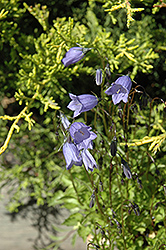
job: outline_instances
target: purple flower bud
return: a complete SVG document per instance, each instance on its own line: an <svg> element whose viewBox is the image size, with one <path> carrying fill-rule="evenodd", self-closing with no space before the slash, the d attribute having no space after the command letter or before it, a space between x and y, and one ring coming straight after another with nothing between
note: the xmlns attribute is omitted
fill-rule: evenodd
<svg viewBox="0 0 166 250"><path fill-rule="evenodd" d="M60 116L62 124L65 130L69 128L68 127L70 126L70 123L66 116L61 112L60 111Z"/></svg>
<svg viewBox="0 0 166 250"><path fill-rule="evenodd" d="M131 179L132 177L132 175L129 167L127 162L121 157L121 164L123 168L123 171L125 175L128 179Z"/></svg>
<svg viewBox="0 0 166 250"><path fill-rule="evenodd" d="M121 181L121 184L124 185L124 179L122 177Z"/></svg>
<svg viewBox="0 0 166 250"><path fill-rule="evenodd" d="M95 202L94 198L93 200L92 198L90 201L89 207L92 208L94 206Z"/></svg>
<svg viewBox="0 0 166 250"><path fill-rule="evenodd" d="M111 76L110 67L109 63L108 62L105 68L106 76L107 81L109 81Z"/></svg>
<svg viewBox="0 0 166 250"><path fill-rule="evenodd" d="M140 211L139 207L135 202L134 205L134 209L133 209L135 214L138 216L140 215Z"/></svg>
<svg viewBox="0 0 166 250"><path fill-rule="evenodd" d="M88 149L88 148L92 149L93 148L92 144L92 140L94 140L97 136L94 132L90 131L92 128L80 122L74 122L70 127L70 129L69 129L71 137L74 139L74 143L78 144L77 145L77 148L80 150L84 148L84 149Z"/></svg>
<svg viewBox="0 0 166 250"><path fill-rule="evenodd" d="M111 151L111 155L114 157L116 155L117 149L117 140L115 136L111 142L111 146L110 147Z"/></svg>
<svg viewBox="0 0 166 250"><path fill-rule="evenodd" d="M105 92L107 95L112 95L112 100L114 104L115 105L121 101L121 100L125 103L127 103L128 99L128 97L131 87L132 83L130 77L128 76L124 76L120 77L113 83L112 84Z"/></svg>
<svg viewBox="0 0 166 250"><path fill-rule="evenodd" d="M85 48L77 47L73 47L71 48L70 48L68 52L67 52L62 60L61 60L65 67L66 67L77 62L81 60L90 49L91 51L91 48Z"/></svg>
<svg viewBox="0 0 166 250"><path fill-rule="evenodd" d="M94 206L95 202L95 196L94 192L91 196L91 200L89 206L91 208Z"/></svg>
<svg viewBox="0 0 166 250"><path fill-rule="evenodd" d="M66 169L69 170L73 165L80 166L82 165L82 159L80 155L78 154L80 153L76 146L72 143L66 142L63 146L63 152L66 162Z"/></svg>
<svg viewBox="0 0 166 250"><path fill-rule="evenodd" d="M83 112L88 111L95 107L97 105L98 101L96 97L96 96L88 94L85 94L77 96L73 94L69 94L69 95L72 100L67 107L71 110L74 111L74 115L73 118L77 117L79 115Z"/></svg>
<svg viewBox="0 0 166 250"><path fill-rule="evenodd" d="M92 170L93 172L94 168L97 168L97 164L95 160L91 154L87 149L84 149L81 154L83 162L87 171L88 171L88 168L91 172Z"/></svg>
<svg viewBox="0 0 166 250"><path fill-rule="evenodd" d="M97 69L96 72L96 85L99 85L97 86L101 85L102 81L102 70L101 69Z"/></svg>

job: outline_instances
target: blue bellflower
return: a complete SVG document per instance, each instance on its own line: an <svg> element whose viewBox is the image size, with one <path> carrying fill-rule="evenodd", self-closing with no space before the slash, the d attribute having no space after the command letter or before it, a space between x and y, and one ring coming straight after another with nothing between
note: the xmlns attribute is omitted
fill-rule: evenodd
<svg viewBox="0 0 166 250"><path fill-rule="evenodd" d="M69 94L69 95L72 100L67 107L71 110L74 111L74 114L73 118L77 117L79 115L83 112L88 111L95 107L96 106L98 102L97 98L93 95L85 94L77 96L73 94Z"/></svg>
<svg viewBox="0 0 166 250"><path fill-rule="evenodd" d="M97 69L96 72L96 85L99 85L97 86L101 85L102 81L102 70L101 69Z"/></svg>
<svg viewBox="0 0 166 250"><path fill-rule="evenodd" d="M83 162L87 171L88 171L88 168L91 172L92 170L93 172L94 168L97 168L97 164L95 160L91 154L87 149L83 149L81 154Z"/></svg>
<svg viewBox="0 0 166 250"><path fill-rule="evenodd" d="M79 150L84 149L89 149L87 148L93 149L92 142L97 136L94 132L90 131L92 128L86 125L81 122L74 122L70 127L69 132L70 130L70 134L74 141L74 142Z"/></svg>
<svg viewBox="0 0 166 250"><path fill-rule="evenodd" d="M70 51L67 51L63 59L61 60L65 67L66 67L77 62L81 60L90 49L91 51L91 48L85 48L77 47L73 47L68 50Z"/></svg>
<svg viewBox="0 0 166 250"><path fill-rule="evenodd" d="M80 155L78 154L80 153L76 146L72 143L66 142L63 146L63 152L66 162L66 169L69 170L73 165L80 166L82 165L82 159Z"/></svg>
<svg viewBox="0 0 166 250"><path fill-rule="evenodd" d="M114 104L115 105L121 101L121 100L125 103L127 103L128 99L128 97L132 84L131 80L129 76L123 76L121 77L120 77L113 83L112 84L105 92L107 95L112 95L112 100Z"/></svg>

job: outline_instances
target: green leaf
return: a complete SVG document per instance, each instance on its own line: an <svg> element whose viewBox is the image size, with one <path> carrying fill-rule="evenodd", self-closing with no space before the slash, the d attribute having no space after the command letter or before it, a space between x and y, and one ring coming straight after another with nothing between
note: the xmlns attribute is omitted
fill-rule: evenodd
<svg viewBox="0 0 166 250"><path fill-rule="evenodd" d="M83 217L81 213L75 213L71 215L63 222L63 225L70 226L76 226L78 223L79 221L80 223Z"/></svg>

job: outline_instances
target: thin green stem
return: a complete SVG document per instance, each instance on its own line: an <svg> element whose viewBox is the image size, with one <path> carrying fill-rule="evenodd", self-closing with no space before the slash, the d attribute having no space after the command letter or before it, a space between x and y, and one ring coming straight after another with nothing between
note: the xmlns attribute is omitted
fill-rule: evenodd
<svg viewBox="0 0 166 250"><path fill-rule="evenodd" d="M73 178L72 174L70 169L69 168L69 172L72 183L74 189L77 197L78 202L83 206L83 204L80 200L79 195L76 188Z"/></svg>
<svg viewBox="0 0 166 250"><path fill-rule="evenodd" d="M99 210L102 216L105 217L104 213L100 205L98 198L96 189L93 182L92 177L91 179L86 169L85 170L89 180L90 181L94 191L95 195L96 203Z"/></svg>
<svg viewBox="0 0 166 250"><path fill-rule="evenodd" d="M117 182L118 186L121 196L121 201L122 199L121 204L121 215L122 229L122 233L124 245L124 250L127 249L126 246L125 236L124 225L123 209L123 201L124 199L123 194L120 183L119 178L119 177L117 174ZM118 169L116 164L116 169L117 173L118 173Z"/></svg>
<svg viewBox="0 0 166 250"><path fill-rule="evenodd" d="M112 191L111 193L112 185L112 170L113 166L112 163L112 159L111 161L109 171L109 189L110 203L110 207L112 207Z"/></svg>

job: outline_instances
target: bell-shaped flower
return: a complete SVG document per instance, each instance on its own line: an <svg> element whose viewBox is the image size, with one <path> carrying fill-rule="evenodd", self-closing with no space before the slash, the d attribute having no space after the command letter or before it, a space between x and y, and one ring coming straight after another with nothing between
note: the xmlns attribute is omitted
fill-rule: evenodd
<svg viewBox="0 0 166 250"><path fill-rule="evenodd" d="M96 85L99 85L97 86L101 85L102 81L102 70L101 69L97 69L96 72Z"/></svg>
<svg viewBox="0 0 166 250"><path fill-rule="evenodd" d="M94 168L97 168L97 164L95 160L91 154L87 149L84 149L81 153L82 159L86 169L88 172L88 168L91 172L92 170L93 172Z"/></svg>
<svg viewBox="0 0 166 250"><path fill-rule="evenodd" d="M73 139L75 144L77 144L77 148L80 150L82 149L86 149L90 148L91 149L93 148L92 143L92 141L98 136L93 132L91 130L92 128L80 122L74 122L70 127L69 132L70 130L70 134Z"/></svg>
<svg viewBox="0 0 166 250"><path fill-rule="evenodd" d="M66 162L66 169L69 170L73 165L80 166L82 165L82 159L80 155L79 155L80 153L76 146L73 143L67 142L63 145L63 152Z"/></svg>
<svg viewBox="0 0 166 250"><path fill-rule="evenodd" d="M112 95L112 100L114 104L115 105L121 101L121 100L125 103L127 103L128 99L128 97L132 84L131 80L129 76L121 76L113 83L112 84L105 92L108 95Z"/></svg>
<svg viewBox="0 0 166 250"><path fill-rule="evenodd" d="M91 50L91 48L85 48L77 47L73 47L68 50L70 51L67 51L63 59L61 60L65 67L66 67L79 61L84 57L89 50Z"/></svg>
<svg viewBox="0 0 166 250"><path fill-rule="evenodd" d="M96 96L88 94L85 94L77 96L73 94L70 93L69 95L72 100L67 107L71 110L74 111L74 115L73 118L77 117L79 115L83 112L88 111L95 107L97 105L98 101L96 97Z"/></svg>

